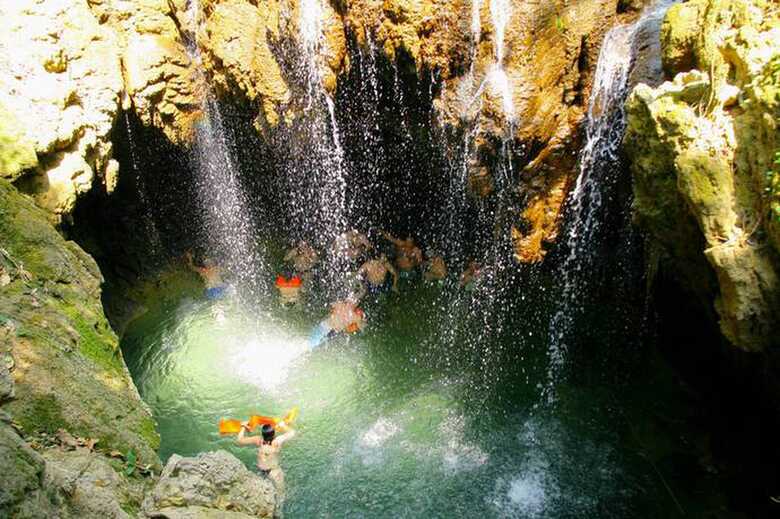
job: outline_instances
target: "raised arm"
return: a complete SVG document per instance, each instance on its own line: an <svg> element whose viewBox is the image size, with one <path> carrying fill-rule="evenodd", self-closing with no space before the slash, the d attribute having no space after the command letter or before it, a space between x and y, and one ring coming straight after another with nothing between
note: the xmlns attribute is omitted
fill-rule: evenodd
<svg viewBox="0 0 780 519"><path fill-rule="evenodd" d="M241 424L241 429L236 439L236 443L241 446L254 445L258 445L258 437L245 437L245 433L248 429L248 426L246 422Z"/></svg>
<svg viewBox="0 0 780 519"><path fill-rule="evenodd" d="M280 447L287 441L293 438L296 434L296 430L291 430L281 435L276 437L272 442L275 446Z"/></svg>

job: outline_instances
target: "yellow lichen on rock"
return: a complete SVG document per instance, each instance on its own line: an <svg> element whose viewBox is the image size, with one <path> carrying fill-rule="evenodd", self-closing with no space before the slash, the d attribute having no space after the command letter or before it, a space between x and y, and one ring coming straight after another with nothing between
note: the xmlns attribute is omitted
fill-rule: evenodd
<svg viewBox="0 0 780 519"><path fill-rule="evenodd" d="M184 7L166 0L133 0L133 2L108 1L92 2L92 10L102 22L113 30L120 48L125 90L133 109L144 124L160 128L173 143L182 144L190 142L193 135L193 128L200 116L205 90L202 74L187 52L180 20L186 20L186 16L171 8Z"/></svg>
<svg viewBox="0 0 780 519"><path fill-rule="evenodd" d="M719 315L721 332L732 344L747 351L760 351L780 344L780 242L776 231L780 224L770 212L765 193L766 177L780 143L777 121L780 116L780 23L775 4L760 0L697 0L672 7L661 31L665 69L678 75L655 90L643 85L636 88L627 105L629 129L624 143L633 163L635 218L669 254L685 287L711 303ZM698 266L705 259L715 283L708 282ZM698 67L686 72L684 67Z"/></svg>
<svg viewBox="0 0 780 519"><path fill-rule="evenodd" d="M280 119L279 108L289 103L290 93L280 68L269 46L268 38L270 32L278 32L278 3L274 1L265 2L262 9L253 3L243 0L228 0L213 4L205 20L205 38L199 41L204 57L204 65L214 85L219 91L259 102L267 123L271 126L276 126Z"/></svg>

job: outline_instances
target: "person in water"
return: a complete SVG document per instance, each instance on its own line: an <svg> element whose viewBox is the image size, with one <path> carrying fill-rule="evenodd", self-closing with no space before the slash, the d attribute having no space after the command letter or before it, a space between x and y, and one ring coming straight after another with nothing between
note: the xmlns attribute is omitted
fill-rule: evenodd
<svg viewBox="0 0 780 519"><path fill-rule="evenodd" d="M296 433L283 421L277 424L276 428L269 424L262 425L260 436L246 436L245 433L249 432L248 422L243 422L236 440L237 444L243 446L257 446L257 467L260 472L271 479L280 495L284 495L284 474L281 468L279 457L283 444L294 437ZM286 432L277 436L277 430Z"/></svg>
<svg viewBox="0 0 780 519"><path fill-rule="evenodd" d="M467 291L472 291L479 280L482 273L480 265L475 260L471 260L467 267L461 275L459 285Z"/></svg>
<svg viewBox="0 0 780 519"><path fill-rule="evenodd" d="M302 276L308 274L317 264L319 260L318 254L315 249L304 240L300 240L295 246L288 250L284 258L284 262L291 264L294 270L294 272Z"/></svg>
<svg viewBox="0 0 780 519"><path fill-rule="evenodd" d="M445 260L441 255L433 255L427 260L423 275L424 281L443 281L447 276L448 272Z"/></svg>
<svg viewBox="0 0 780 519"><path fill-rule="evenodd" d="M316 348L325 342L328 338L334 334L343 333L356 333L362 331L366 325L366 317L364 311L358 307L356 303L350 300L336 302L332 304L329 316L316 327L311 336L309 342L312 349Z"/></svg>
<svg viewBox="0 0 780 519"><path fill-rule="evenodd" d="M336 255L351 261L356 261L374 249L373 245L365 234L361 233L355 229L351 229L338 236L334 242L333 250Z"/></svg>
<svg viewBox="0 0 780 519"><path fill-rule="evenodd" d="M301 277L295 275L288 279L281 275L276 278L275 285L278 291L281 304L286 307L294 306L300 303L302 287L303 283Z"/></svg>
<svg viewBox="0 0 780 519"><path fill-rule="evenodd" d="M372 259L365 262L358 271L358 275L366 282L369 292L373 293L377 293L388 289L388 274L392 276L392 283L389 287L392 291L397 292L398 274L396 270L384 254L378 258Z"/></svg>
<svg viewBox="0 0 780 519"><path fill-rule="evenodd" d="M399 239L382 230L381 235L395 246L396 252L395 262L398 269L407 275L423 263L423 255L421 250L416 244L413 238L409 236L405 239Z"/></svg>
<svg viewBox="0 0 780 519"><path fill-rule="evenodd" d="M227 291L228 287L224 282L222 278L221 270L210 258L206 258L201 261L196 261L190 251L186 251L184 256L185 261L189 268L198 274L201 278L204 284L206 297L209 299L217 299L223 297Z"/></svg>

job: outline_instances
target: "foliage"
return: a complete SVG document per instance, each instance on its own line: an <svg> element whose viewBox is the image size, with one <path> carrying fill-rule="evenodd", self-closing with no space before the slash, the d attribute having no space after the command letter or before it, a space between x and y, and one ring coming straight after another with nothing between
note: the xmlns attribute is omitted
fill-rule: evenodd
<svg viewBox="0 0 780 519"><path fill-rule="evenodd" d="M562 16L559 15L555 17L555 26L557 30L561 33L564 33L566 30L565 22Z"/></svg>
<svg viewBox="0 0 780 519"><path fill-rule="evenodd" d="M127 476L132 476L136 469L137 457L136 453L134 449L129 449L125 457L126 460L124 470L124 474Z"/></svg>

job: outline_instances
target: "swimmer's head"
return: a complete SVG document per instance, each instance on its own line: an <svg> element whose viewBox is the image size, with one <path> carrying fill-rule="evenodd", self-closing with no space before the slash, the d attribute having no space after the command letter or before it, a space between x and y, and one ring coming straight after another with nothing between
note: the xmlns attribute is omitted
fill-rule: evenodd
<svg viewBox="0 0 780 519"><path fill-rule="evenodd" d="M275 436L275 430L273 425L268 424L264 424L261 429L263 441L266 443L271 443Z"/></svg>

